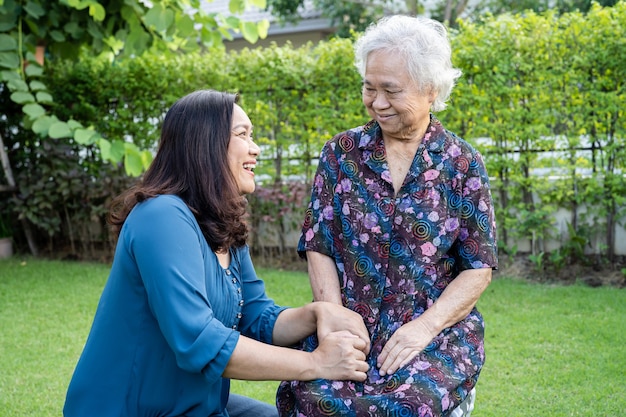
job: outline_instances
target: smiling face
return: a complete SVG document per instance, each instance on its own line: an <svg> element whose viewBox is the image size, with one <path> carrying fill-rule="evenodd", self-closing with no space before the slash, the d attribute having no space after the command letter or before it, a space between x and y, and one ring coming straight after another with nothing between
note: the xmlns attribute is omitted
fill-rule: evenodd
<svg viewBox="0 0 626 417"><path fill-rule="evenodd" d="M363 84L362 98L369 115L378 122L386 140L399 140L406 141L415 140L420 141L430 121L430 107L434 99L434 94L422 94L410 77L401 54L379 50L372 52L368 56Z"/></svg>
<svg viewBox="0 0 626 417"><path fill-rule="evenodd" d="M230 140L228 146L228 163L241 195L253 193L255 189L254 173L253 171L257 163L256 158L260 153L260 148L253 142L252 135L252 123L241 107L235 104L233 114Z"/></svg>

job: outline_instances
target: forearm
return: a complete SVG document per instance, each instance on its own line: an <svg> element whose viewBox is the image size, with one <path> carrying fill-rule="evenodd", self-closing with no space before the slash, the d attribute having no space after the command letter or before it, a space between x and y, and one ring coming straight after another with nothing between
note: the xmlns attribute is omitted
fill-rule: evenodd
<svg viewBox="0 0 626 417"><path fill-rule="evenodd" d="M280 346L289 346L316 332L317 326L317 319L313 304L308 304L302 307L285 309L279 314L274 326L272 337L272 344Z"/></svg>
<svg viewBox="0 0 626 417"><path fill-rule="evenodd" d="M317 252L307 251L308 272L313 295L315 301L326 301L342 305L341 293L338 274L334 260L328 256Z"/></svg>
<svg viewBox="0 0 626 417"><path fill-rule="evenodd" d="M312 355L307 352L270 345L242 336L241 335L236 347L223 374L226 378L249 380L309 380L317 377L316 365L312 360Z"/></svg>
<svg viewBox="0 0 626 417"><path fill-rule="evenodd" d="M320 344L314 352L309 352L266 344L257 341L243 336L239 337L237 344L223 373L224 377L237 379L254 380L309 380L321 378L325 379L362 381L366 379L366 372L369 367L366 361L366 344L363 340L347 331L330 333Z"/></svg>
<svg viewBox="0 0 626 417"><path fill-rule="evenodd" d="M454 325L467 316L475 306L478 300L491 281L492 273L491 268L466 270L460 273L447 287L436 302L429 308L424 313L420 318L421 323L425 325L433 335L439 334L443 330Z"/></svg>

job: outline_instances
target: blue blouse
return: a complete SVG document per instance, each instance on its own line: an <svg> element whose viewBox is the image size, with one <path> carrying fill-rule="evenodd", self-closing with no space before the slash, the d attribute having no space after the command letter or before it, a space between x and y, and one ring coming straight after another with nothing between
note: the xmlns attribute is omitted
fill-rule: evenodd
<svg viewBox="0 0 626 417"><path fill-rule="evenodd" d="M176 196L162 195L137 205L129 215L121 230L110 275L101 297L90 333L68 389L64 410L65 417L160 416L227 416L225 409L228 398L229 380L221 376L241 335L271 344L273 328L278 315L284 308L278 306L266 295L263 281L256 276L247 247L231 249L231 265L224 269L202 235L200 227L186 204Z"/></svg>

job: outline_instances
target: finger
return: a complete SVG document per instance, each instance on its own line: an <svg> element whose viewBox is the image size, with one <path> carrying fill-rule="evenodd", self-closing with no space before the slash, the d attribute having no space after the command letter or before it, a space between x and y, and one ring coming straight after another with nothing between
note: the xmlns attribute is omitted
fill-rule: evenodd
<svg viewBox="0 0 626 417"><path fill-rule="evenodd" d="M354 372L356 381L357 380L365 380L367 376L366 374L369 369L369 365L364 361L358 361L356 365L355 371Z"/></svg>
<svg viewBox="0 0 626 417"><path fill-rule="evenodd" d="M359 336L358 336L347 330L339 330L341 331L337 331L329 332L327 336L332 336L340 338L351 338L356 340L360 339Z"/></svg>
<svg viewBox="0 0 626 417"><path fill-rule="evenodd" d="M402 345L392 342L387 344L383 349L377 360L377 365L379 369L379 373L382 375L389 373L391 367L395 362L402 350Z"/></svg>
<svg viewBox="0 0 626 417"><path fill-rule="evenodd" d="M350 379L357 381L362 382L366 380L367 379L367 375L366 372L355 372L354 376Z"/></svg>
<svg viewBox="0 0 626 417"><path fill-rule="evenodd" d="M393 374L399 369L407 364L419 353L411 349L407 348L402 351L392 360L388 359L387 363L383 363L381 370L381 375L388 374Z"/></svg>
<svg viewBox="0 0 626 417"><path fill-rule="evenodd" d="M369 335L370 334L366 331L367 332L358 334L359 338L364 342L364 346L362 350L366 353L364 354L369 354L371 346L371 341Z"/></svg>
<svg viewBox="0 0 626 417"><path fill-rule="evenodd" d="M391 338L387 343L383 348L377 359L377 368L381 368L383 364L387 361L391 351L396 345L397 344Z"/></svg>
<svg viewBox="0 0 626 417"><path fill-rule="evenodd" d="M357 349L363 353L364 355L368 353L369 349L369 341L366 342L366 341L361 338L357 336L355 340L353 342L353 347Z"/></svg>

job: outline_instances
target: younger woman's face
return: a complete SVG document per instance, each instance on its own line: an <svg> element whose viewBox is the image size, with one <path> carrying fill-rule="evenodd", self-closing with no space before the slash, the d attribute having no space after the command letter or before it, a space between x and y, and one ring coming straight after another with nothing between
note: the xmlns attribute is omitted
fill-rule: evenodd
<svg viewBox="0 0 626 417"><path fill-rule="evenodd" d="M228 158L229 166L238 186L239 191L241 195L253 193L255 189L254 170L257 162L256 158L260 153L260 148L253 142L252 133L253 126L248 116L241 107L235 104L231 129L231 135L228 147Z"/></svg>

